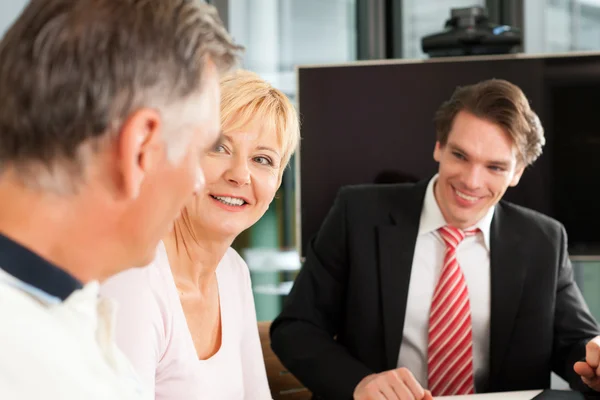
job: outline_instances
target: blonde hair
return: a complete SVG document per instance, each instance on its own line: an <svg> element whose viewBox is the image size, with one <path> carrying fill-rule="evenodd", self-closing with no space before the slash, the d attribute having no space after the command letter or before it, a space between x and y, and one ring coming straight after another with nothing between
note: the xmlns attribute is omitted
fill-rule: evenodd
<svg viewBox="0 0 600 400"><path fill-rule="evenodd" d="M263 129L274 131L277 135L283 152L281 164L281 172L285 168L298 145L300 137L300 130L297 112L286 95L264 80L258 75L250 71L239 69L221 78L221 126L224 132L229 132L244 128L254 121L260 118Z"/></svg>

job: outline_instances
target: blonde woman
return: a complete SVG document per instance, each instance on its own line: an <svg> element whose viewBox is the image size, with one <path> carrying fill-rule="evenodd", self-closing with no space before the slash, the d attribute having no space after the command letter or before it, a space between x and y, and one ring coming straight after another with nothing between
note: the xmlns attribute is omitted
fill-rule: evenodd
<svg viewBox="0 0 600 400"><path fill-rule="evenodd" d="M221 124L225 140L209 152L203 161L207 187L184 207L171 232L160 244L154 262L146 268L128 271L112 278L103 285L102 292L119 303L116 333L117 342L133 363L141 379L155 390L157 400L214 399L271 399L258 333L248 268L240 256L230 247L236 236L252 225L265 213L281 182L283 172L300 139L297 114L286 96L252 72L238 71L221 80Z"/></svg>

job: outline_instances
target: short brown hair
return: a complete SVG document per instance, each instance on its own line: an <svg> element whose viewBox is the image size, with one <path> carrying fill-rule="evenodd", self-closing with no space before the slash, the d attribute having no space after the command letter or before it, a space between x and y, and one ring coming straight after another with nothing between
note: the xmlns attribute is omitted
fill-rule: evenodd
<svg viewBox="0 0 600 400"><path fill-rule="evenodd" d="M0 44L0 171L12 164L24 183L35 183L39 174L51 175L58 170L77 178L84 166L82 145L93 139L100 139L115 131L131 112L142 107L153 107L164 113L175 103L179 103L200 90L206 58L210 58L221 72L230 69L237 61L241 48L233 43L214 8L198 0L32 0L5 35Z"/></svg>
<svg viewBox="0 0 600 400"><path fill-rule="evenodd" d="M519 154L519 161L530 166L542 153L542 149L545 143L544 131L538 116L531 108L525 95L519 87L505 80L497 79L490 79L471 85L457 88L450 99L439 108L434 118L437 140L442 146L446 144L456 115L462 111L466 111L479 118L485 119L502 127L510 136L517 147Z"/></svg>

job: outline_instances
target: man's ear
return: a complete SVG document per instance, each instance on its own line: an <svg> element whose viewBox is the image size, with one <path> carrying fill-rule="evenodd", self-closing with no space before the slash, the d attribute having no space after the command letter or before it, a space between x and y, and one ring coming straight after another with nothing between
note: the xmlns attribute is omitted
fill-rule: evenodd
<svg viewBox="0 0 600 400"><path fill-rule="evenodd" d="M140 109L129 115L121 127L118 138L118 163L122 184L121 189L123 194L128 198L133 199L138 196L145 177L165 156L164 143L161 139L162 120L160 114L154 109Z"/></svg>
<svg viewBox="0 0 600 400"><path fill-rule="evenodd" d="M435 147L434 150L433 157L436 162L439 162L441 158L441 154L442 146L439 141L436 141Z"/></svg>

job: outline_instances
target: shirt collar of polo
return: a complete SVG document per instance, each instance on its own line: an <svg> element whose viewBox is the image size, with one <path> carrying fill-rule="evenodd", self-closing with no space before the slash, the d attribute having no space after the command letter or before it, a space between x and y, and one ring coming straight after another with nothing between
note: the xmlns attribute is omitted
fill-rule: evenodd
<svg viewBox="0 0 600 400"><path fill-rule="evenodd" d="M75 291L82 288L82 284L70 274L51 263L30 250L4 235L0 234L0 268L20 281L34 289L40 290L51 296L55 297L63 301Z"/></svg>

